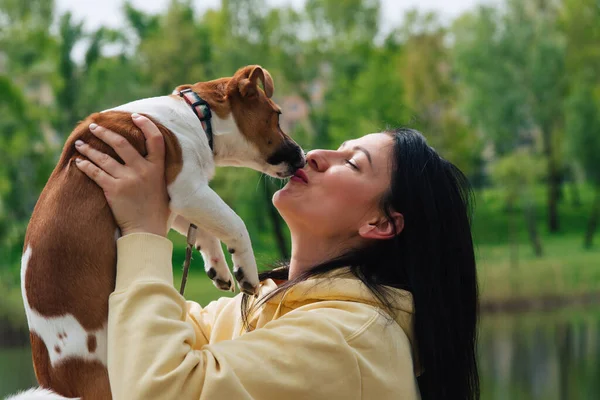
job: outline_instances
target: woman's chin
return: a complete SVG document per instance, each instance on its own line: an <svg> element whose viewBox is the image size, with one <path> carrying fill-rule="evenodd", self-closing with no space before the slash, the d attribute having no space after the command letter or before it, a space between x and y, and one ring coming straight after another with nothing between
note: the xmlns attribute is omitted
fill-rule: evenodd
<svg viewBox="0 0 600 400"><path fill-rule="evenodd" d="M285 204L285 188L282 188L277 191L273 194L272 201L273 205L279 210L281 205L282 206L284 202Z"/></svg>
<svg viewBox="0 0 600 400"><path fill-rule="evenodd" d="M284 186L283 188L275 192L272 198L272 202L275 207L282 215L287 210L296 208L294 203L298 201L297 196L293 196L291 192L287 186Z"/></svg>

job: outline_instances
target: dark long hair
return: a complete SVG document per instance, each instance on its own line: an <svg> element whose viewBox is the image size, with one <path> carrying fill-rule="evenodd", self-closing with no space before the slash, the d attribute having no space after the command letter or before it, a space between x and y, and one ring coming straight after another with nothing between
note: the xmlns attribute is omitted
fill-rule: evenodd
<svg viewBox="0 0 600 400"><path fill-rule="evenodd" d="M417 379L422 399L479 399L479 379L476 361L476 341L478 313L478 293L475 259L470 226L472 194L468 181L461 171L450 162L440 157L419 132L411 129L398 129L386 131L394 140L393 149L391 183L381 200L381 209L391 221L392 210L404 215L404 230L390 240L378 240L363 248L353 250L335 259L319 265L293 280L287 280L289 270L285 267L262 273L261 279L283 279L287 281L253 307L249 306L249 298L245 295L242 301L242 315L247 327L249 316L253 310L275 295L302 281L342 267L349 267L351 272L366 285L381 302L383 309L393 314L394 300L389 287L406 289L412 293L415 308L414 325L419 361L425 372Z"/></svg>

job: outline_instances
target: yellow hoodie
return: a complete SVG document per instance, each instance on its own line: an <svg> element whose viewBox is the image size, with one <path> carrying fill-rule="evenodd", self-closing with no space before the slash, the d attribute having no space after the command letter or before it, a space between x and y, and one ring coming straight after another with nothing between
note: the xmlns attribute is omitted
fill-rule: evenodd
<svg viewBox="0 0 600 400"><path fill-rule="evenodd" d="M412 333L412 301L410 293L397 289L396 315L391 319L362 283L346 271L338 272L326 278L313 279L300 283L282 295L276 295L250 319L255 328L250 332L243 332L240 311L241 295L231 298L222 298L203 308L196 303L185 300L174 287L171 264L172 244L168 239L149 234L131 234L117 240L118 258L116 288L109 301L108 338L108 370L114 399L282 399L286 400L309 399L374 399L419 399ZM276 288L275 282L269 280L262 283L260 295L264 295Z"/></svg>

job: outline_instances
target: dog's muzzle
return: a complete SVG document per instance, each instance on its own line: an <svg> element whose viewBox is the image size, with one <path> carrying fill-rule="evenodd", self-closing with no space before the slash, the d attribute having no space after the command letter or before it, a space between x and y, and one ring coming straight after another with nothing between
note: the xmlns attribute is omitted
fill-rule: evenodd
<svg viewBox="0 0 600 400"><path fill-rule="evenodd" d="M288 177L294 174L297 169L303 168L306 164L306 160L303 149L292 141L286 141L267 159L267 163L271 165L279 165L283 163L287 165L287 170L284 172L277 172L277 175L282 178Z"/></svg>

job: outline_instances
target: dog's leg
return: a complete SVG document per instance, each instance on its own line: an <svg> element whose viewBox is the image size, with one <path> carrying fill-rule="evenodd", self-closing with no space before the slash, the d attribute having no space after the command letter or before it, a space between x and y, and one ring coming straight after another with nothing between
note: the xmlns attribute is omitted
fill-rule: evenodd
<svg viewBox="0 0 600 400"><path fill-rule="evenodd" d="M239 284L240 290L249 294L257 293L258 286L258 273L249 235L242 219L207 185L201 184L193 191L187 191L187 195L182 195L185 191L173 190L171 194L171 210L198 226L202 226L209 234L219 239L226 244L229 251L232 255L234 275Z"/></svg>
<svg viewBox="0 0 600 400"><path fill-rule="evenodd" d="M203 258L205 271L216 287L222 290L234 290L233 278L229 269L219 240L197 225L195 248L201 253ZM186 237L190 222L180 215L177 215L171 227Z"/></svg>

